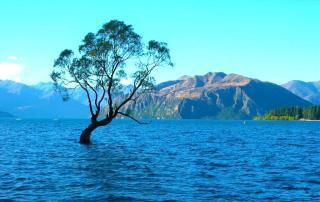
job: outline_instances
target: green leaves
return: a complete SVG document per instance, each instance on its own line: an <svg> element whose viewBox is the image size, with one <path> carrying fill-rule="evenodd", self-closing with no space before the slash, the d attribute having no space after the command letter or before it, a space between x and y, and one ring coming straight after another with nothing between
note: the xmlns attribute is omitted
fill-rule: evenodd
<svg viewBox="0 0 320 202"><path fill-rule="evenodd" d="M171 62L170 53L169 49L167 47L167 43L162 42L158 42L154 40L150 40L152 41L149 41L147 49L149 50L148 54L156 59L161 61L162 62L166 63L166 65L173 66L173 63Z"/></svg>
<svg viewBox="0 0 320 202"><path fill-rule="evenodd" d="M73 56L73 51L68 49L65 49L65 50L61 52L58 58L59 59L56 59L54 63L54 67L59 67L63 68L69 65L70 65L71 61L71 57Z"/></svg>

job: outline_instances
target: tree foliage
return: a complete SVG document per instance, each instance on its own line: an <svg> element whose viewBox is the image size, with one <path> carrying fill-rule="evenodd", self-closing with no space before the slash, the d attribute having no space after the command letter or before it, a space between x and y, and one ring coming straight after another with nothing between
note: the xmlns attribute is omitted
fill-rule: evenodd
<svg viewBox="0 0 320 202"><path fill-rule="evenodd" d="M131 25L126 25L124 22L113 20L103 25L97 33L88 33L84 38L76 53L68 49L62 51L54 63L54 69L51 76L56 88L62 95L65 101L69 98L74 89L80 88L85 92L88 102L92 122L101 125L105 125L118 115L126 116L138 121L127 112L122 111L125 105L136 100L139 95L153 87L154 79L151 74L155 68L165 66L172 66L169 51L166 43L151 40L147 44L143 44L141 36L135 33ZM121 92L123 80L131 80L132 86L130 92L122 96L118 96Z"/></svg>
<svg viewBox="0 0 320 202"><path fill-rule="evenodd" d="M263 117L258 117L255 119L272 120L298 120L302 119L313 120L320 120L320 105L316 106L306 107L303 108L299 107L293 107L276 109L272 110L264 115Z"/></svg>

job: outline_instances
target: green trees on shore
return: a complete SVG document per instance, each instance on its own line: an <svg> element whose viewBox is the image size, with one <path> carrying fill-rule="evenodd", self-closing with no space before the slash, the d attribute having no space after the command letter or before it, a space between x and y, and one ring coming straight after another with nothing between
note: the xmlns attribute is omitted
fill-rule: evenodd
<svg viewBox="0 0 320 202"><path fill-rule="evenodd" d="M255 117L255 120L298 120L302 119L313 120L320 120L320 105L316 105L318 106L304 107L305 108L298 107L294 107L275 109L266 113L264 116L260 117Z"/></svg>

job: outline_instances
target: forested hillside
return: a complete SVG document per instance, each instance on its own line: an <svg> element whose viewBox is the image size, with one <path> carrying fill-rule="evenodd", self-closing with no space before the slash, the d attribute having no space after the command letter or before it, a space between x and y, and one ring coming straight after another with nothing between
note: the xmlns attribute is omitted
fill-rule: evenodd
<svg viewBox="0 0 320 202"><path fill-rule="evenodd" d="M303 108L299 107L295 107L285 108L275 109L267 113L262 117L256 117L256 119L265 120L298 120L302 119L313 120L320 120L320 105L316 105L318 106L305 107Z"/></svg>

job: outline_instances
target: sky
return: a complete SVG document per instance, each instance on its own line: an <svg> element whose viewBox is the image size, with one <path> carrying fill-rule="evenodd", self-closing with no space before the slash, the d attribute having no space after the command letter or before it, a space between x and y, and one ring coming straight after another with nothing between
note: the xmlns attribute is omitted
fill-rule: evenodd
<svg viewBox="0 0 320 202"><path fill-rule="evenodd" d="M8 79L30 84L50 81L50 75L54 61L62 50L66 48L76 50L84 36L89 32L95 32L105 23L113 19L120 20L132 25L137 33L143 37L144 42L154 39L168 43L175 66L157 70L155 77L158 82L176 79L183 75L202 75L208 72L218 72L235 73L262 80L281 84L291 80L318 81L320 77L320 0L188 0L63 0L45 1L41 0L0 0L0 79Z"/></svg>

